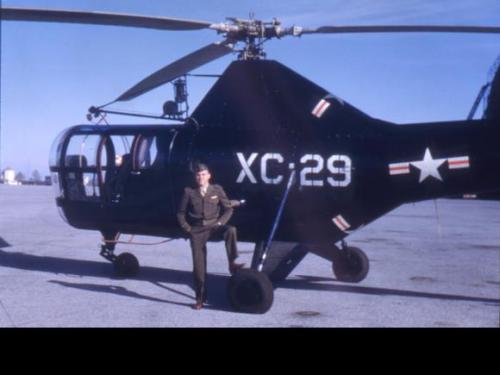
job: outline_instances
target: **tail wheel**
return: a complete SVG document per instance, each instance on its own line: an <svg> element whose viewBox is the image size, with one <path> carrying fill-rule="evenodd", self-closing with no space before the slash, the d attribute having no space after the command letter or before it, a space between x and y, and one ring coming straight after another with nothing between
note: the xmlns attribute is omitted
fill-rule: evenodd
<svg viewBox="0 0 500 375"><path fill-rule="evenodd" d="M139 271L140 266L137 258L133 254L129 253L122 253L116 257L113 263L115 272L118 276L123 277L132 277L137 275Z"/></svg>
<svg viewBox="0 0 500 375"><path fill-rule="evenodd" d="M356 247L347 247L339 252L339 253L332 265L333 272L337 279L338 280L344 282L357 283L365 279L369 271L369 260L365 253L360 249Z"/></svg>
<svg viewBox="0 0 500 375"><path fill-rule="evenodd" d="M272 307L274 293L273 286L267 275L252 269L243 269L238 271L230 278L228 286L228 297L231 304L235 310L247 313L262 314L268 311Z"/></svg>

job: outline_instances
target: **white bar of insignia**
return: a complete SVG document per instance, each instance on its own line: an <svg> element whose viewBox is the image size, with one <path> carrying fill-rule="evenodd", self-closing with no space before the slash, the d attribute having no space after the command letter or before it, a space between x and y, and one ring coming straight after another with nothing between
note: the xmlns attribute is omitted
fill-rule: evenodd
<svg viewBox="0 0 500 375"><path fill-rule="evenodd" d="M332 219L333 223L341 230L345 232L346 231L351 227L349 223L340 215L338 215Z"/></svg>
<svg viewBox="0 0 500 375"><path fill-rule="evenodd" d="M389 164L389 171L390 175L393 175L406 174L410 173L410 169L409 167L410 163L409 162L406 162L402 163L395 163Z"/></svg>
<svg viewBox="0 0 500 375"><path fill-rule="evenodd" d="M464 156L460 157L448 158L448 165L449 169L454 169L469 168L470 164L469 163L469 157L467 156Z"/></svg>

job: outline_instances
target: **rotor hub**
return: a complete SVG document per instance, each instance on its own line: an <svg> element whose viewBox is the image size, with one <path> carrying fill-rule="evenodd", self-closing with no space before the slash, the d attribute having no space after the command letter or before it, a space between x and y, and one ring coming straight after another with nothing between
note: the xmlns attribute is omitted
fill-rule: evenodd
<svg viewBox="0 0 500 375"><path fill-rule="evenodd" d="M266 55L263 49L263 43L272 38L280 38L286 35L293 35L298 36L299 29L294 27L290 28L282 28L281 23L278 19L274 18L270 21L262 21L251 18L247 19L227 18L228 22L213 24L209 27L215 30L220 34L224 34L226 38L227 43L235 44L239 42L244 43L244 48L239 50L238 59L243 60L255 60L265 58Z"/></svg>

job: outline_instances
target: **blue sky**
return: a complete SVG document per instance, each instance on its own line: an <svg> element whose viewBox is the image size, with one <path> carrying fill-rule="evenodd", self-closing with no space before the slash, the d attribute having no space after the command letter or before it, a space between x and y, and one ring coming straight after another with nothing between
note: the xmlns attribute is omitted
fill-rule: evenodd
<svg viewBox="0 0 500 375"><path fill-rule="evenodd" d="M85 114L89 106L109 102L150 73L192 51L221 38L211 31L175 32L99 26L17 22L2 22L1 47L1 129L0 168L12 167L29 176L35 168L45 175L48 171L48 156L51 143L60 131L69 126L86 122ZM489 68L500 53L500 35L433 34L318 35L272 41L266 47L268 58L278 60L374 117L401 123L457 120L465 118L480 87L486 81ZM63 0L2 0L3 6L90 10L198 19L216 22L224 21L226 16L245 18L252 11L258 19L279 18L283 24L310 27L330 25L406 24L500 25L500 0L405 0L383 1L363 0L251 1L243 0L201 1L109 0L105 1ZM171 96L172 89L169 84L137 99L114 107L159 114L163 102ZM199 102L214 80L190 78L189 83L191 109ZM196 71L200 73L221 73L234 57L229 55ZM110 119L112 123L133 123L137 121L116 117Z"/></svg>

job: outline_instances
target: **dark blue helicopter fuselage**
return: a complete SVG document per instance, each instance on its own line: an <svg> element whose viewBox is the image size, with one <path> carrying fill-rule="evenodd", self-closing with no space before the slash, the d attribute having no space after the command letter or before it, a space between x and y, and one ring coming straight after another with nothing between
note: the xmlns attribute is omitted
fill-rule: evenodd
<svg viewBox="0 0 500 375"><path fill-rule="evenodd" d="M304 243L333 243L404 203L459 194L495 191L500 185L500 125L490 120L419 124L400 126L372 118L289 69L274 61L239 61L231 64L202 101L185 125L168 126L152 125L76 126L65 131L55 142L51 166L59 191L57 202L70 224L78 228L98 230L111 239L117 232L172 237L185 237L176 221L176 209L184 187L194 182L191 170L194 163L201 161L210 166L213 182L222 185L230 199L246 199L246 205L235 210L230 223L238 227L239 240L251 242L262 241L268 237L292 171L295 175L274 240ZM125 138L128 147L118 145Z"/></svg>

